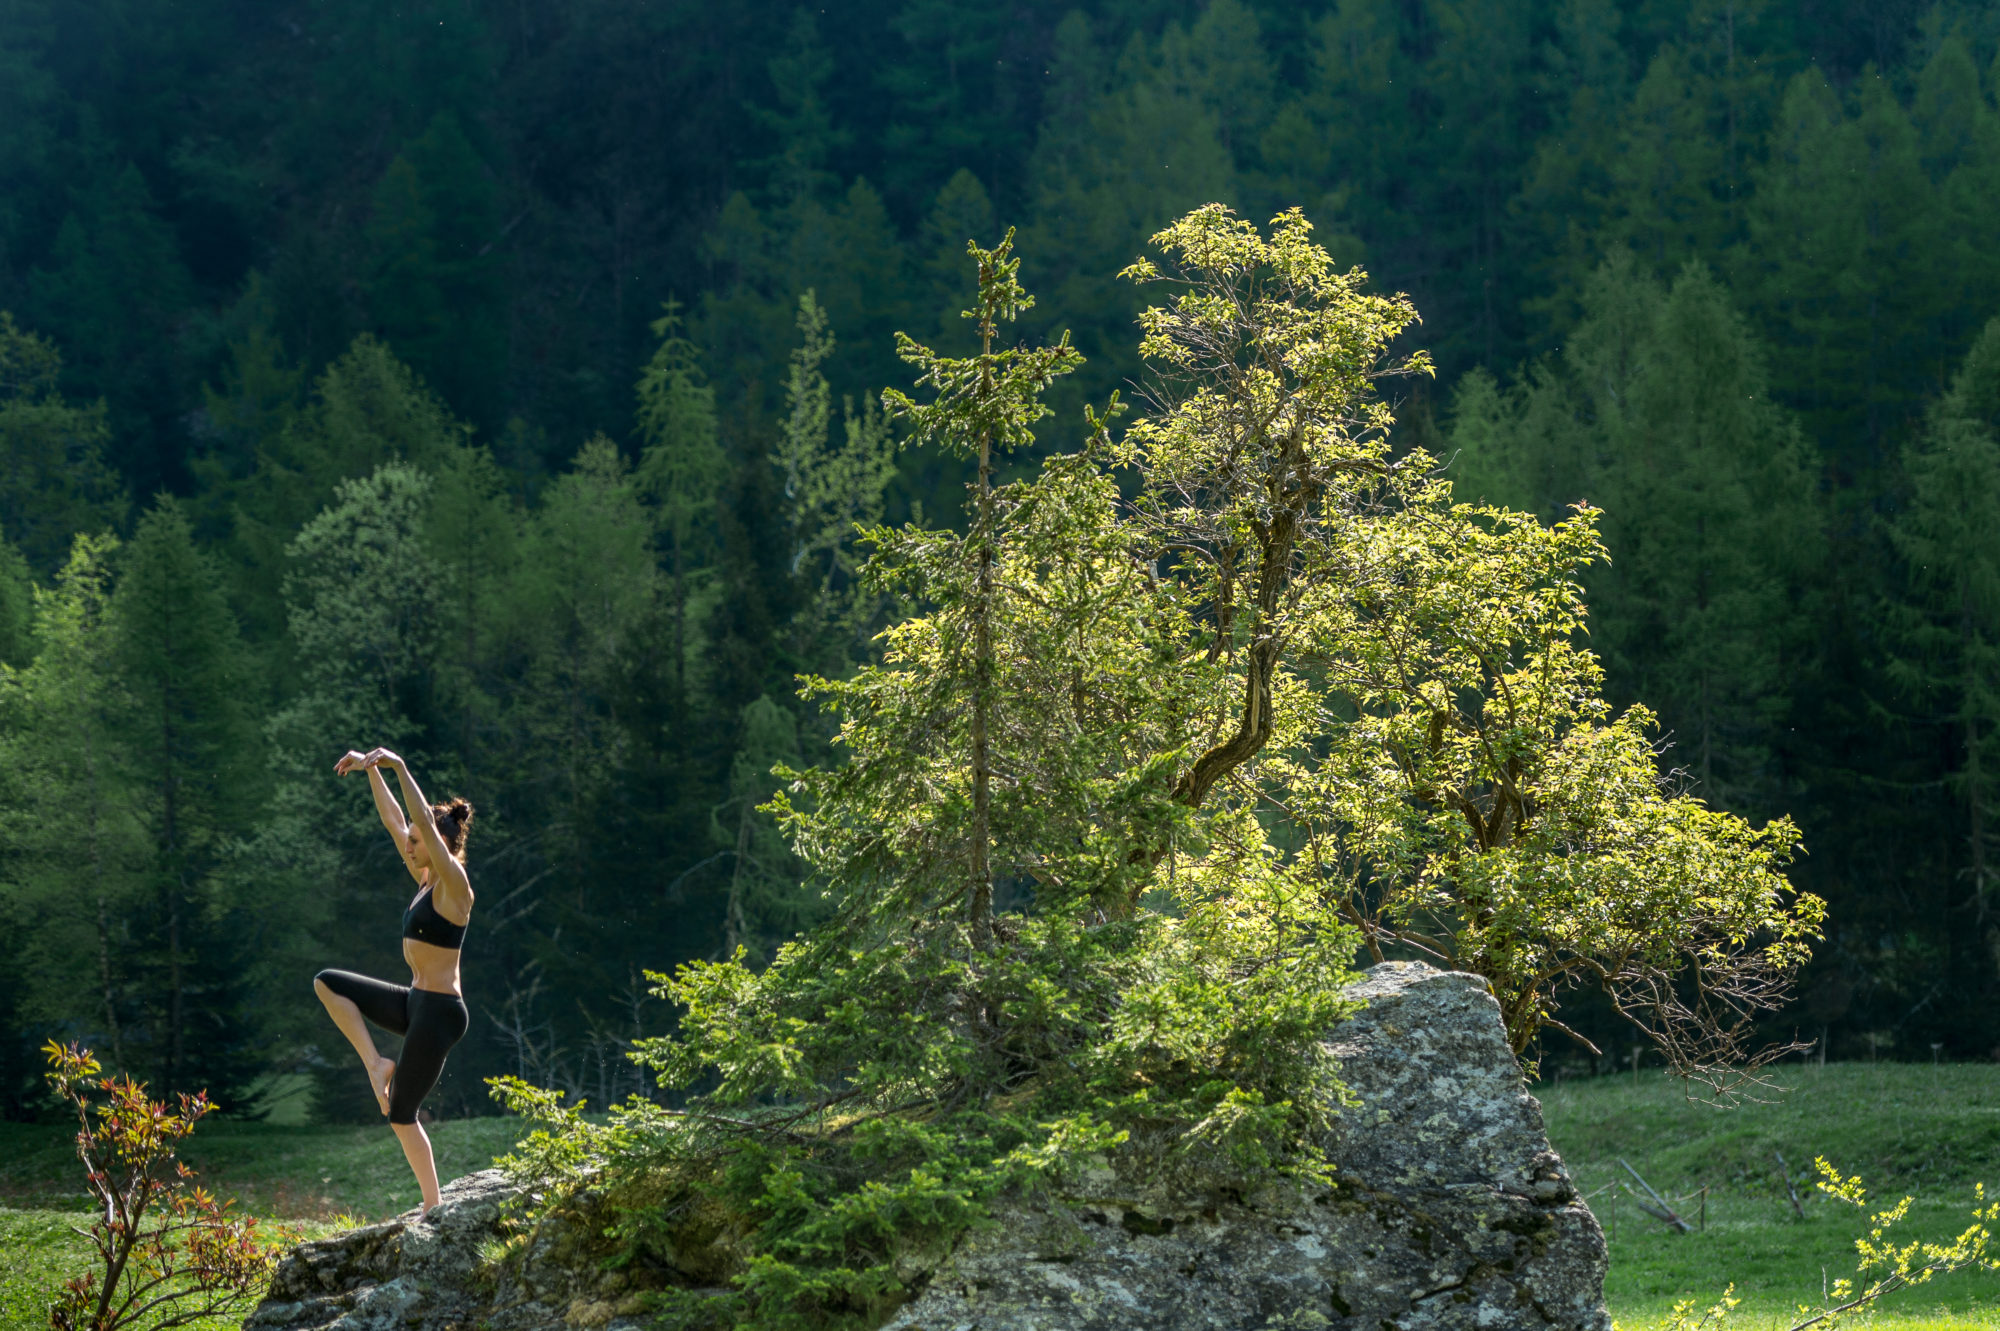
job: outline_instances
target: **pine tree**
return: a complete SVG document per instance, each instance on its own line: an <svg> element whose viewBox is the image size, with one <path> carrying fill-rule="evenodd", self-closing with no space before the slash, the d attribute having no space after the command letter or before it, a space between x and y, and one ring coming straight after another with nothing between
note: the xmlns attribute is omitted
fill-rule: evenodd
<svg viewBox="0 0 2000 1331"><path fill-rule="evenodd" d="M1958 859L1977 927L1989 929L2000 879L2000 318L1987 323L1947 394L1932 411L1925 430L1903 453L1909 498L1889 524L1889 536L1907 571L1910 598L1887 606L1889 624L1894 631L1890 673L1949 735L1952 754L1947 780L1963 814L1963 849Z"/></svg>
<svg viewBox="0 0 2000 1331"><path fill-rule="evenodd" d="M442 577L435 591L438 628L435 713L425 719L440 750L450 752L450 774L469 780L493 770L493 759L508 759L499 693L513 640L513 613L505 602L516 582L520 548L520 519L508 487L509 478L486 448L462 441L449 447L434 466L429 501L423 522L426 545Z"/></svg>
<svg viewBox="0 0 2000 1331"><path fill-rule="evenodd" d="M125 508L119 484L104 458L111 432L103 404L83 408L66 402L57 389L63 361L51 342L20 329L6 312L0 310L0 460L0 528L28 559L30 566L48 574L63 562L73 533L117 522Z"/></svg>
<svg viewBox="0 0 2000 1331"><path fill-rule="evenodd" d="M0 533L0 664L23 670L30 662L34 653L32 631L34 582L26 561L13 543Z"/></svg>
<svg viewBox="0 0 2000 1331"><path fill-rule="evenodd" d="M958 589L971 641L966 705L969 712L970 820L964 832L967 882L965 915L975 947L991 947L993 888L992 746L995 735L995 564L1003 557L994 491L996 453L1032 444L1034 423L1049 413L1039 398L1053 380L1074 370L1081 359L1065 337L1052 347L995 349L1004 324L1018 319L1034 302L1018 282L1011 230L993 250L967 247L978 268L978 301L966 315L975 321L981 345L977 357L946 359L904 336L898 338L901 356L921 372L917 383L935 388L937 399L923 405L896 389L884 394L891 414L909 419L916 439L976 457L978 469L969 530L957 551L941 552L946 560L971 567Z"/></svg>
<svg viewBox="0 0 2000 1331"><path fill-rule="evenodd" d="M1970 345L1985 313L2000 306L2000 220L1996 220L1991 200L2000 196L2000 116L1984 88L1964 39L1953 33L1942 40L1919 76L1910 114L1921 144L1924 170L1938 190L1946 252L1923 256L1924 278L1945 288L1926 340L1932 360L1917 366L1926 380L1943 390L1950 382L1962 349Z"/></svg>
<svg viewBox="0 0 2000 1331"><path fill-rule="evenodd" d="M240 612L252 635L267 642L283 632L288 612L282 590L287 547L304 525L332 501L341 482L363 479L386 463L401 462L421 469L434 470L466 436L466 429L384 343L364 334L317 378L309 404L260 449L255 470L229 492L234 562L245 582Z"/></svg>
<svg viewBox="0 0 2000 1331"><path fill-rule="evenodd" d="M270 281L254 271L242 296L225 317L225 362L218 383L203 386L203 419L198 431L205 447L189 464L198 488L193 498L203 533L223 537L231 530L230 500L256 466L260 454L274 451L302 405L307 381L302 368L291 362L275 324L279 313Z"/></svg>
<svg viewBox="0 0 2000 1331"><path fill-rule="evenodd" d="M820 367L833 354L835 341L812 291L800 299L798 322L801 344L793 354L786 389L787 416L781 423L773 454L784 481L791 575L795 582L788 654L801 673L840 675L862 653L877 600L859 585L855 537L857 529L874 526L882 517L883 493L895 470L895 446L880 408L868 400L857 413L850 397L843 402L842 439L832 439L831 389Z"/></svg>
<svg viewBox="0 0 2000 1331"><path fill-rule="evenodd" d="M527 756L550 774L541 806L525 813L538 820L554 857L567 856L586 864L595 812L618 768L628 736L609 709L625 660L656 611L660 577L653 551L654 521L641 499L638 483L613 444L600 436L586 443L567 472L548 487L523 536L520 576L512 592L513 630L526 645L528 675L514 721L529 746Z"/></svg>
<svg viewBox="0 0 2000 1331"><path fill-rule="evenodd" d="M503 418L508 322L498 252L503 228L491 173L454 113L441 111L391 162L376 188L367 239L374 260L368 296L376 327L389 344L461 414L493 427Z"/></svg>
<svg viewBox="0 0 2000 1331"><path fill-rule="evenodd" d="M206 1087L222 1103L253 1076L259 1064L245 1037L243 944L237 941L242 920L219 877L230 842L250 828L258 753L243 653L221 575L194 545L188 518L179 503L163 497L141 520L124 557L122 574L109 606L112 659L119 677L127 766L153 853L147 876L158 933L146 950L162 962L163 982L148 987L160 996L154 1084L165 1093Z"/></svg>
<svg viewBox="0 0 2000 1331"><path fill-rule="evenodd" d="M1751 262L1745 267L1757 314L1773 333L1777 390L1799 409L1809 434L1828 443L1843 478L1882 465L1893 434L1915 415L1927 386L1922 366L1939 362L1929 337L1951 276L1934 261L1949 253L1934 187L1924 172L1910 119L1881 77L1863 80L1851 116L1818 71L1796 75L1784 96L1749 216Z"/></svg>
<svg viewBox="0 0 2000 1331"><path fill-rule="evenodd" d="M126 704L114 669L106 611L115 538L81 535L51 588L35 592L35 660L23 669L0 671L0 744L4 744L5 816L0 825L8 868L4 888L8 915L27 926L24 951L15 962L28 979L25 1009L43 1024L72 1024L96 1033L93 1042L110 1053L110 1067L137 1072L129 931L132 911L144 900L145 831L127 781Z"/></svg>
<svg viewBox="0 0 2000 1331"><path fill-rule="evenodd" d="M794 9L780 49L766 63L775 107L752 106L753 119L762 125L778 150L760 164L767 175L766 194L778 208L787 209L827 195L839 180L828 168L830 158L850 143L853 135L836 127L826 103L825 85L834 73L833 62L822 44L815 15L805 8Z"/></svg>
<svg viewBox="0 0 2000 1331"><path fill-rule="evenodd" d="M1082 89L1102 78L1087 62L1109 64L1111 76L1088 95L1079 120L1044 119L1028 169L1034 209L1022 242L1037 264L1031 275L1042 294L1038 320L1045 337L1064 329L1092 359L1080 377L1057 391L1052 407L1060 417L1075 420L1084 401L1101 399L1136 367L1129 359L1129 330L1140 304L1113 276L1136 252L1136 241L1200 201L1237 196L1240 182L1217 105L1231 94L1206 78L1184 29L1172 23L1156 42L1137 33L1114 60L1095 50L1081 24L1069 36L1078 49L1060 54L1077 70L1071 76Z"/></svg>
<svg viewBox="0 0 2000 1331"><path fill-rule="evenodd" d="M1715 278L1692 263L1665 289L1620 252L1594 273L1581 294L1585 317L1570 333L1564 355L1530 367L1519 384L1504 390L1481 371L1468 374L1457 391L1450 431L1452 476L1460 498L1520 506L1553 523L1584 501L1601 509L1611 562L1590 576L1596 620L1593 638L1607 665L1612 694L1653 706L1705 798L1732 808L1772 810L1781 785L1779 738L1803 661L1810 596L1823 540L1810 460L1795 423L1771 399L1763 351Z"/></svg>
<svg viewBox="0 0 2000 1331"><path fill-rule="evenodd" d="M190 301L192 284L170 228L162 219L144 178L133 163L104 156L106 146L87 133L67 161L69 209L57 232L46 263L29 274L23 311L34 325L48 330L69 353L64 385L81 400L104 400L111 428L104 440L106 458L141 494L185 484L183 415L194 399L176 327Z"/></svg>
<svg viewBox="0 0 2000 1331"><path fill-rule="evenodd" d="M962 269L965 245L979 237L995 234L998 229L989 195L979 178L968 169L958 169L938 192L925 219L918 242L918 263L922 282L920 312L935 315L936 325L929 344L953 351L961 351L967 336L963 320L956 319L954 307L962 284ZM1073 15L1079 23L1083 21L1080 13Z"/></svg>
<svg viewBox="0 0 2000 1331"><path fill-rule="evenodd" d="M719 443L714 391L700 367L697 348L681 333L680 307L672 301L652 327L659 344L639 378L637 422L644 449L636 472L639 485L656 512L668 581L671 646L669 657L670 687L678 700L684 701L688 691L691 602L699 592L714 552L714 508L726 475L726 459Z"/></svg>
<svg viewBox="0 0 2000 1331"><path fill-rule="evenodd" d="M740 946L756 961L767 961L781 941L795 935L812 921L815 903L802 885L806 873L765 807L782 785L777 770L796 767L800 760L797 721L790 710L765 696L745 706L739 718L740 737L728 771L727 798L711 810L711 834L729 857L730 868L722 925L722 955L734 956Z"/></svg>
<svg viewBox="0 0 2000 1331"><path fill-rule="evenodd" d="M1763 354L1720 286L1703 268L1689 266L1662 298L1621 398L1599 398L1601 491L1612 562L1600 581L1600 638L1619 688L1655 707L1708 800L1730 808L1774 812L1779 779L1773 749L1799 659L1805 598L1820 547L1813 480L1796 427L1771 399ZM1593 332L1586 324L1576 341L1588 346Z"/></svg>

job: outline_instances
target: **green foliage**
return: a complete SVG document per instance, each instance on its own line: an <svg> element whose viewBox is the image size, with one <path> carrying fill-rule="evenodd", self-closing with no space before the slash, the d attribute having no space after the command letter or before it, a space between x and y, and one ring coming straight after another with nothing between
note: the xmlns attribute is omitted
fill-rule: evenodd
<svg viewBox="0 0 2000 1331"><path fill-rule="evenodd" d="M259 1241L256 1219L230 1215L232 1207L193 1182L194 1173L177 1159L181 1144L212 1108L204 1093L179 1095L177 1113L128 1078L106 1077L88 1049L50 1043L46 1048L49 1085L77 1116L76 1148L97 1213L87 1234L95 1253L93 1267L67 1280L48 1312L53 1331L120 1331L120 1327L160 1331L246 1310L262 1292L275 1258L275 1245Z"/></svg>
<svg viewBox="0 0 2000 1331"><path fill-rule="evenodd" d="M0 473L0 530L33 567L49 573L62 561L73 533L106 525L122 515L124 505L117 478L105 463L110 428L102 407L71 406L57 391L62 360L51 342L20 329L9 314L0 310L0 453L7 461Z"/></svg>
<svg viewBox="0 0 2000 1331"><path fill-rule="evenodd" d="M1969 1226L1948 1243L1913 1239L1899 1244L1888 1233L1907 1217L1912 1199L1906 1196L1897 1204L1868 1216L1869 1232L1854 1242L1859 1256L1855 1277L1834 1280L1819 1307L1801 1306L1787 1331L1806 1331L1812 1327L1838 1327L1847 1317L1868 1312L1884 1296L1965 1270L2000 1271L2000 1260L1987 1256L1990 1240L1988 1225L2000 1221L2000 1203L1987 1203L1983 1185L1975 1186ZM1706 1331L1724 1326L1739 1303L1730 1286L1715 1305L1699 1312L1693 1299L1677 1305L1662 1331ZM1845 1177L1822 1156L1813 1163L1821 1176L1815 1185L1821 1193L1860 1209L1867 1204L1860 1176Z"/></svg>
<svg viewBox="0 0 2000 1331"><path fill-rule="evenodd" d="M865 651L864 640L878 619L876 602L859 584L854 534L880 522L884 491L894 470L894 448L887 423L876 403L866 400L858 413L851 399L843 399L842 438L837 444L831 436L831 389L821 367L834 350L834 338L811 290L800 297L798 317L800 344L792 356L786 386L787 415L780 425L772 456L783 478L791 540L790 565L802 603L794 618L793 658L809 668L841 671Z"/></svg>
<svg viewBox="0 0 2000 1331"><path fill-rule="evenodd" d="M1295 884L1252 816L1220 805L1202 821L1175 812L1170 791L1190 708L1162 627L1182 622L1128 544L1101 436L1084 452L1055 458L1027 480L975 490L968 532L874 529L865 577L917 609L887 632L883 663L807 686L840 716L841 766L797 772L772 804L834 911L756 972L737 956L652 977L687 1013L675 1038L636 1040L633 1056L671 1090L701 1090L678 1112L633 1099L597 1130L543 1092L505 1082L495 1092L547 1126L516 1166L553 1184L602 1163L628 1259L659 1260L718 1228L734 1237L718 1276L738 1291L729 1313L772 1328L852 1323L879 1313L1005 1190L1101 1167L1107 1150L1167 1177L1242 1182L1276 1171L1318 1174L1318 1141L1342 1097L1320 1035L1340 1016L1355 934ZM1076 360L1070 348L994 348L1002 321L1027 306L1009 244L974 251L981 354L958 361L904 341L934 399L889 395L920 438L982 457L1030 441L1041 389ZM1175 866L1156 855L1178 828L1197 852Z"/></svg>
<svg viewBox="0 0 2000 1331"><path fill-rule="evenodd" d="M1896 633L1889 673L1930 722L1946 729L1955 756L1947 779L1963 812L1961 872L1976 924L1985 924L2000 876L2000 826L1995 826L1996 798L2000 798L2000 622L2000 320L1993 321L1975 343L1949 393L1935 408L1926 432L1905 451L1904 465L1909 487L1908 502L1888 526L1891 543L1904 564L1914 594L1891 605L1885 618Z"/></svg>
<svg viewBox="0 0 2000 1331"><path fill-rule="evenodd" d="M375 187L366 239L372 258L368 300L377 325L398 354L466 416L480 418L498 398L498 382L505 363L508 327L503 311L503 273L495 249L503 228L493 176L455 113L442 111L391 160Z"/></svg>
<svg viewBox="0 0 2000 1331"><path fill-rule="evenodd" d="M191 396L184 341L175 335L175 323L184 318L192 284L171 228L158 216L155 198L137 162L87 129L64 155L70 171L55 195L64 211L39 262L25 272L23 312L33 326L55 332L67 352L66 384L86 401L103 401L102 414L111 430L101 438L107 461L116 461L126 483L143 495L176 477L171 447L175 416Z"/></svg>
<svg viewBox="0 0 2000 1331"><path fill-rule="evenodd" d="M970 463L927 448L880 472L876 391L899 378L896 327L950 357L978 350L952 299L964 242L1013 217L1031 240L1029 337L1069 330L1090 363L1048 388L1057 422L1144 372L1128 327L1145 297L1114 278L1152 230L1208 198L1259 218L1304 204L1340 266L1357 260L1424 310L1441 382L1405 382L1400 440L1453 459L1454 494L1558 521L1588 497L1612 557L1582 574L1612 703L1647 702L1703 799L1749 817L1793 811L1816 853L1794 870L1843 921L1793 1017L1857 1054L1885 1032L1971 1056L2000 1040L2000 932L1965 925L1968 813L1945 695L1907 677L1947 665L1910 635L1941 612L1884 541L1916 488L1901 460L1930 448L1926 415L2000 301L2000 135L1992 26L1973 6L1431 1L1027 4L992 13L938 0L855 0L834 23L769 0L699 7L436 2L423 14L379 0L283 13L275 29L189 4L103 14L50 0L0 0L0 300L46 343L2 337L33 374L0 385L0 531L46 584L79 534L132 528L152 495L176 493L228 583L248 669L240 708L260 728L301 689L283 591L287 545L346 482L402 460L430 478L422 540L440 571L429 654L398 705L436 768L481 802L486 918L469 963L543 986L528 1027L573 1088L633 1079L616 1050L660 1017L637 971L724 949L748 788L734 778L754 741L746 710L767 697L796 724L796 765L827 764L829 727L789 695L797 671L840 678L869 657L886 599L862 585L849 518L952 526ZM250 990L263 1017L319 1021L291 996L299 968L394 963L344 928L388 909L393 863L308 864L307 810L267 799L226 896L285 904ZM551 605L536 514L585 441L601 435L627 454L654 565L618 564L620 623L580 670L544 657L572 643L515 608ZM13 974L0 979L0 1076L10 1113L28 1113L46 1012ZM829 408L807 450L788 371L808 290L837 338L799 382ZM884 483L808 506L779 449ZM27 669L27 581L1 570L0 658ZM517 1042L483 1019L453 1071L524 1070ZM537 763L549 735L600 767L583 801ZM159 992L150 906L123 940L145 1008ZM1018 481L1072 443L1050 436L997 464L995 483ZM1445 402L1500 451L1439 446ZM1601 1042L1613 1018L1572 1005L1565 1018ZM685 329L648 329L675 292L689 304ZM847 397L866 445L842 469ZM327 883L339 903L310 934Z"/></svg>
<svg viewBox="0 0 2000 1331"><path fill-rule="evenodd" d="M1029 306L1010 241L977 247L979 354L955 359L902 339L931 399L885 395L916 437L979 459L966 532L874 528L865 578L909 609L882 634L882 658L843 680L807 678L805 690L838 716L841 765L793 770L770 804L832 910L758 971L738 952L650 977L685 1012L674 1037L635 1039L632 1054L684 1108L632 1098L599 1127L550 1092L506 1078L494 1094L543 1126L511 1163L556 1205L587 1176L616 1209L614 1259L661 1264L692 1283L732 1285L730 1302L662 1305L675 1325L716 1317L768 1328L857 1325L879 1316L1003 1192L1120 1168L1177 1186L1247 1186L1273 1175L1324 1178L1320 1145L1344 1099L1326 1044L1358 946L1410 945L1491 979L1519 1052L1554 1018L1556 991L1586 980L1605 986L1685 1070L1720 1079L1751 1018L1777 1001L1820 916L1780 875L1797 836L1782 820L1761 831L1675 791L1658 770L1643 709L1613 718L1586 650L1578 569L1600 553L1589 512L1552 528L1494 506L1456 505L1425 454L1391 449L1377 379L1428 367L1386 352L1415 310L1338 271L1295 210L1265 233L1210 204L1154 237L1166 260L1127 270L1174 293L1142 316L1154 409L1114 443L1097 413L1086 445L1007 485L993 483L993 453L1030 443L1046 386L1076 362L1070 346L995 348L1003 323Z"/></svg>
<svg viewBox="0 0 2000 1331"><path fill-rule="evenodd" d="M114 538L81 536L52 588L35 590L37 655L30 665L0 673L6 756L0 767L9 788L4 802L5 908L17 973L26 980L25 1008L44 1022L70 1022L106 1032L115 1065L124 1066L129 1052L124 1034L133 1017L124 924L139 891L150 849L137 807L126 795L120 728L130 704L112 667L115 636L106 614Z"/></svg>
<svg viewBox="0 0 2000 1331"><path fill-rule="evenodd" d="M1592 638L1604 655L1613 697L1643 701L1656 711L1699 795L1746 814L1782 808L1776 749L1786 720L1781 681L1805 653L1821 516L1795 422L1771 401L1762 351L1709 273L1692 264L1664 289L1623 253L1604 263L1584 287L1579 338L1560 360L1544 361L1504 393L1487 377L1470 375L1460 388L1450 429L1457 492L1556 518L1585 497L1603 509L1604 539L1613 557L1587 576L1597 619Z"/></svg>
<svg viewBox="0 0 2000 1331"><path fill-rule="evenodd" d="M1824 913L1816 898L1792 894L1780 872L1796 850L1796 830L1782 818L1760 830L1676 791L1659 770L1643 706L1616 716L1601 695L1601 667L1579 641L1585 624L1581 570L1602 556L1589 508L1552 527L1497 506L1456 504L1422 451L1391 453L1388 408L1368 392L1375 376L1425 370L1424 357L1384 364L1384 348L1415 317L1406 300L1362 295L1359 273L1337 274L1297 213L1281 215L1270 239L1212 205L1158 236L1185 291L1143 317L1148 355L1164 365L1159 414L1132 427L1122 447L1144 473L1136 514L1154 549L1169 559L1207 662L1223 668L1206 744L1178 775L1175 797L1193 806L1228 788L1283 827L1298 879L1363 928L1371 948L1405 945L1491 981L1518 1053L1555 1017L1558 993L1582 981L1604 987L1685 1072L1725 1082L1758 1013L1778 1004ZM1161 270L1144 262L1131 275L1159 281ZM1684 983L1701 996L1691 1008L1678 996Z"/></svg>
<svg viewBox="0 0 2000 1331"><path fill-rule="evenodd" d="M153 965L138 986L158 998L148 1015L161 1034L156 1080L170 1094L199 1081L227 1104L253 1079L255 1024L245 1022L243 973L252 962L230 938L241 917L225 871L231 846L254 827L254 795L261 775L255 722L240 704L247 690L242 647L221 574L194 544L186 514L172 499L163 499L139 522L107 609L114 667L122 683L121 751L131 797L153 855L143 874L150 902L140 916Z"/></svg>
<svg viewBox="0 0 2000 1331"><path fill-rule="evenodd" d="M25 666L33 656L32 630L34 582L26 561L12 543L0 535L0 662L19 668Z"/></svg>
<svg viewBox="0 0 2000 1331"><path fill-rule="evenodd" d="M266 637L279 636L290 621L284 585L290 546L303 526L334 498L337 484L362 478L387 463L400 462L428 470L439 465L466 431L382 341L363 335L320 375L304 410L285 417L277 435L260 440L254 470L228 488L237 567L246 581L245 619Z"/></svg>

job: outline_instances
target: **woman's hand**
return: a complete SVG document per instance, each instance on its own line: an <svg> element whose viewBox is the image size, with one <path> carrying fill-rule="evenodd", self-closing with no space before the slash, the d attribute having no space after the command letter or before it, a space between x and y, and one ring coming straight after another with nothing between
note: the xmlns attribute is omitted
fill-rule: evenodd
<svg viewBox="0 0 2000 1331"><path fill-rule="evenodd" d="M401 767L402 759L392 751L378 747L365 754L352 750L337 762L335 770L337 774L370 769L379 765L387 766L393 770Z"/></svg>

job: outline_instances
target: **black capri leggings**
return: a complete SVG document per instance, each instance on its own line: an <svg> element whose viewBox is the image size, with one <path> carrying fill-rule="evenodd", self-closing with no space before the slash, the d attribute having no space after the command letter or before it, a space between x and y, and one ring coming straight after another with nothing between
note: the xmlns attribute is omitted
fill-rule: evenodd
<svg viewBox="0 0 2000 1331"><path fill-rule="evenodd" d="M396 985L346 971L327 968L314 978L335 994L351 1000L370 1023L404 1037L404 1043L391 1080L389 1121L393 1124L415 1124L418 1106L435 1086L450 1048L463 1038L470 1023L466 1005L458 995Z"/></svg>

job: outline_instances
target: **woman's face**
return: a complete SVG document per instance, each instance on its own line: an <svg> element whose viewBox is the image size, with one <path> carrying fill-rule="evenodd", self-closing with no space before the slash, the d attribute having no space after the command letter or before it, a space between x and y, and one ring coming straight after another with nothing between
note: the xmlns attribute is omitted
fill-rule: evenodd
<svg viewBox="0 0 2000 1331"><path fill-rule="evenodd" d="M422 870L432 868L427 844L412 824L406 832L406 841L412 863Z"/></svg>

